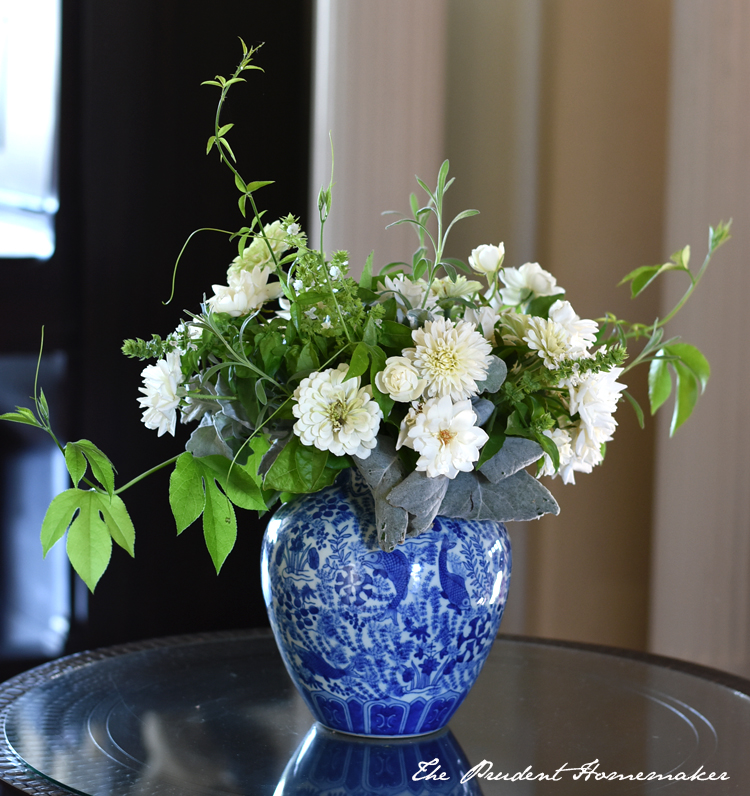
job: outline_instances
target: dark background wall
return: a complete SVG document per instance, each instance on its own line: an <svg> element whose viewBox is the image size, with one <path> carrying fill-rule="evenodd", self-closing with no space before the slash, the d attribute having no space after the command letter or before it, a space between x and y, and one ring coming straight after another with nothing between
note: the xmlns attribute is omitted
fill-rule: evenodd
<svg viewBox="0 0 750 796"><path fill-rule="evenodd" d="M45 323L46 351L66 353L68 366L61 391L51 411L62 439L90 438L110 456L118 470L118 485L183 450L187 432L179 427L176 440L143 428L137 401L142 363L124 358L119 351L122 339L170 333L186 309L196 312L203 294L211 295L211 284L222 283L237 246L225 236L205 232L193 240L180 266L175 300L166 307L174 261L186 237L197 227L239 228L243 224L231 173L205 152L220 91L200 85L201 81L232 72L242 55L238 35L250 45L265 42L255 60L266 72L248 72L248 83L232 89L222 121L237 124L229 137L245 179L277 180L256 196L271 220L287 213L304 214L307 196L311 21L310 0L226 0L213 4L190 0L64 0L58 249L49 262L0 260L4 311L0 316L0 356L36 353L41 325ZM248 512L240 513L238 543L218 578L214 572L197 523L177 539L167 500L168 469L123 494L137 532L135 561L116 547L110 567L87 604L81 604L68 643L68 651L160 635L266 624L258 573L259 549L264 523ZM26 443L21 427L2 424L0 445L3 451Z"/></svg>

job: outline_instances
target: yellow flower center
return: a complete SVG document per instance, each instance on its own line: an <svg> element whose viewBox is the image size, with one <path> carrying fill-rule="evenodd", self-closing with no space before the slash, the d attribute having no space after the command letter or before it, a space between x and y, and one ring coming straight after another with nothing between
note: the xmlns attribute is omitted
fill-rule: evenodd
<svg viewBox="0 0 750 796"><path fill-rule="evenodd" d="M442 342L436 350L427 352L425 359L429 367L434 373L446 375L456 373L459 365L459 361L454 348L447 347Z"/></svg>
<svg viewBox="0 0 750 796"><path fill-rule="evenodd" d="M334 431L339 431L345 422L347 415L347 405L345 401L341 399L338 399L330 404L327 411L327 415L333 427Z"/></svg>
<svg viewBox="0 0 750 796"><path fill-rule="evenodd" d="M443 429L438 432L437 437L439 439L443 446L450 444L451 440L456 436L455 432L451 432L451 431L447 429Z"/></svg>

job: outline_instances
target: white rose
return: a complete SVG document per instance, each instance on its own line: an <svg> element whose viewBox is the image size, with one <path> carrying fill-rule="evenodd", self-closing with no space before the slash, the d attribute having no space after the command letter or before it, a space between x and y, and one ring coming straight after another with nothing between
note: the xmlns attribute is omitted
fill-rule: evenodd
<svg viewBox="0 0 750 796"><path fill-rule="evenodd" d="M505 255L504 245L501 241L498 246L490 245L481 245L472 250L469 260L469 264L475 271L484 275L489 279L493 277L501 266Z"/></svg>
<svg viewBox="0 0 750 796"><path fill-rule="evenodd" d="M420 378L419 373L408 358L399 356L387 358L384 370L376 374L375 383L380 392L388 394L391 399L395 401L408 403L417 399L421 396L427 383L426 379Z"/></svg>

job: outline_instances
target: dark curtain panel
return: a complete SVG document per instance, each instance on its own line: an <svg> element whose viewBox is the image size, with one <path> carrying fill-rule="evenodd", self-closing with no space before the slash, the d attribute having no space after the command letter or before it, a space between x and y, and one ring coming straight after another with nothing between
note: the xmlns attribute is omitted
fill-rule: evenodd
<svg viewBox="0 0 750 796"><path fill-rule="evenodd" d="M143 428L137 401L142 363L121 356L122 339L170 333L188 308L194 312L212 284L225 282L226 268L237 252L227 236L207 231L193 239L179 267L175 300L167 307L174 262L187 236L198 227L238 229L242 224L232 174L204 149L212 132L218 89L199 85L204 80L231 73L242 56L238 35L250 45L265 42L254 61L265 71L245 73L249 82L232 88L222 121L237 125L228 136L246 180L276 180L255 196L270 221L289 212L305 216L308 182L311 10L307 0L219 0L64 0L58 249L50 262L0 261L5 311L2 315L1 354L33 353L38 349L40 326L45 323L45 349L68 356L63 390L51 411L63 439L91 439L114 460L120 484L183 450L189 431L179 427L176 440ZM169 470L164 470L122 494L137 530L136 559L115 547L110 567L91 598L76 588L76 616L68 643L69 651L162 635L267 624L259 580L259 548L265 522L238 510L239 540L218 578L203 543L200 521L177 538L167 499ZM22 445L16 428L2 428L2 445Z"/></svg>

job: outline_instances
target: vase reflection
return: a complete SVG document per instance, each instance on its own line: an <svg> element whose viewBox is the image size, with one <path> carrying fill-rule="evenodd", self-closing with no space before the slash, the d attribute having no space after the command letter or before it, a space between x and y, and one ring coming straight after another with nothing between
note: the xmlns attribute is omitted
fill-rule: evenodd
<svg viewBox="0 0 750 796"><path fill-rule="evenodd" d="M453 734L450 730L413 740L367 739L335 733L316 723L307 734L287 765L273 796L359 796L376 793L380 796L421 796L425 794L440 794L444 796L481 795L481 790L474 779L462 784L460 780L471 766Z"/></svg>

